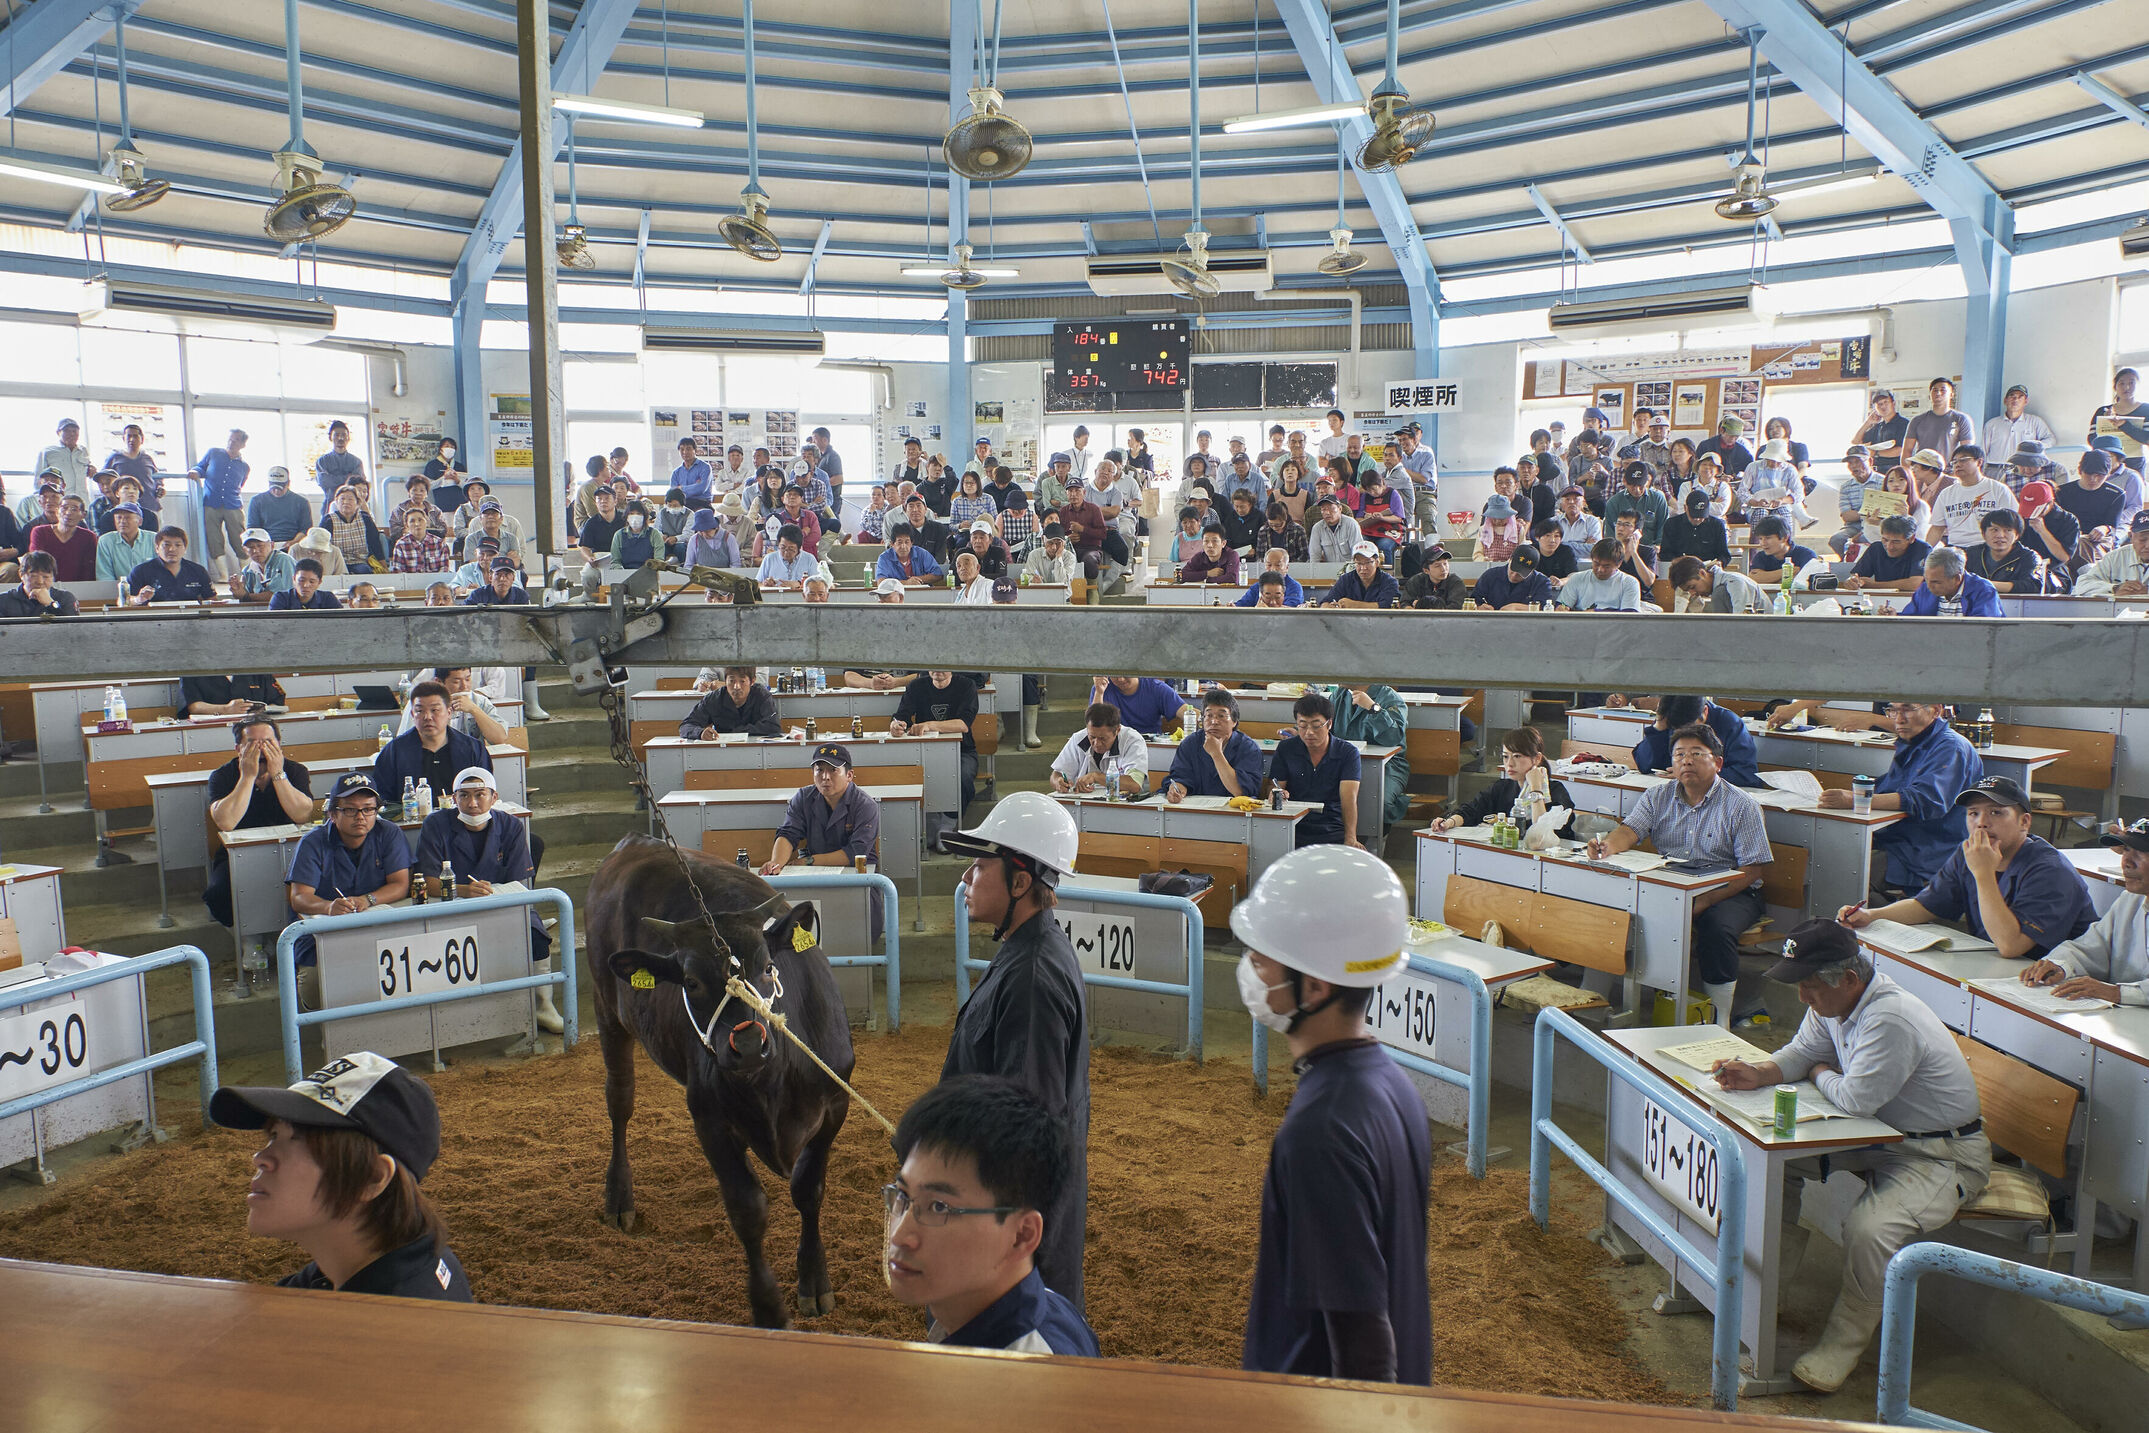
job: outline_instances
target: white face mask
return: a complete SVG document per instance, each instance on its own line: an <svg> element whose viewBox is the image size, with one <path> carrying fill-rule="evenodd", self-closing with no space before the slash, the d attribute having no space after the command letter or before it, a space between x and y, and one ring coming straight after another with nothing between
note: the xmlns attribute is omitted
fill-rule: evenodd
<svg viewBox="0 0 2149 1433"><path fill-rule="evenodd" d="M458 808L457 813L458 820L467 827L474 830L484 829L490 822L490 812L474 816Z"/></svg>
<svg viewBox="0 0 2149 1433"><path fill-rule="evenodd" d="M1277 1012L1269 1008L1267 998L1271 992L1287 988L1283 985L1269 986L1264 984L1252 962L1250 953L1244 953L1236 969L1238 990L1243 1004L1253 1019L1268 1028L1280 1033L1287 1033L1291 1023L1291 1014Z"/></svg>
<svg viewBox="0 0 2149 1433"><path fill-rule="evenodd" d="M446 447L441 450L441 457L443 461L452 461L456 454L456 450L452 447Z"/></svg>
<svg viewBox="0 0 2149 1433"><path fill-rule="evenodd" d="M646 518L639 513L628 516L628 527L632 530L638 531L646 524Z"/></svg>

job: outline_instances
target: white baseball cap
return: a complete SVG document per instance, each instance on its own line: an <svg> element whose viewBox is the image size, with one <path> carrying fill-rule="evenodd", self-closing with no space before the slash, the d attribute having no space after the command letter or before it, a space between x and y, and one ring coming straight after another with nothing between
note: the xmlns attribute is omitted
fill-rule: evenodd
<svg viewBox="0 0 2149 1433"><path fill-rule="evenodd" d="M1377 561L1380 557L1380 549L1374 544L1368 541L1360 541L1353 546L1352 551L1353 558L1361 556L1373 558Z"/></svg>
<svg viewBox="0 0 2149 1433"><path fill-rule="evenodd" d="M996 528L988 519L977 519L970 525L969 532L983 532L996 534Z"/></svg>
<svg viewBox="0 0 2149 1433"><path fill-rule="evenodd" d="M497 794L499 789L491 771L477 766L469 766L461 770L454 779L453 789L459 791L463 789L480 786Z"/></svg>
<svg viewBox="0 0 2149 1433"><path fill-rule="evenodd" d="M265 542L272 542L273 540L269 532L262 528L256 527L247 528L242 534L241 539L242 544L258 541Z"/></svg>
<svg viewBox="0 0 2149 1433"><path fill-rule="evenodd" d="M889 577L878 580L874 589L876 594L882 596L900 594L905 586L899 578Z"/></svg>

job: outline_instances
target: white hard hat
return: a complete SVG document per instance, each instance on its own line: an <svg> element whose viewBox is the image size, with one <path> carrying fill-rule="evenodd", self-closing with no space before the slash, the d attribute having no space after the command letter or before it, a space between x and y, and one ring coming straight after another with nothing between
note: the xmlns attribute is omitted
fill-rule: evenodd
<svg viewBox="0 0 2149 1433"><path fill-rule="evenodd" d="M1072 817L1059 803L1037 791L1014 792L1001 799L976 828L944 836L943 845L949 852L976 856L1019 855L1047 869L1053 877L1073 871L1079 847L1079 831Z"/></svg>
<svg viewBox="0 0 2149 1433"><path fill-rule="evenodd" d="M1230 911L1233 936L1257 952L1287 967L1337 985L1356 987L1376 986L1402 967L1408 932L1408 904L1403 885L1391 866L1368 852L1341 845L1317 845L1298 849L1267 866L1249 896Z"/></svg>

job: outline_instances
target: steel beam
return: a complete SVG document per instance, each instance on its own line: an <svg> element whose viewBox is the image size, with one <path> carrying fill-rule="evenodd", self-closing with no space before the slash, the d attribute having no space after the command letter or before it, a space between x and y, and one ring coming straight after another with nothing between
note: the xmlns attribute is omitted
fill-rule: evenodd
<svg viewBox="0 0 2149 1433"><path fill-rule="evenodd" d="M1788 691L1840 699L1917 697L2044 705L2149 705L2149 624L2114 620L1956 619L1915 622L1916 640L1891 644L1887 663L1845 662L1842 654L1867 643L1876 618L1742 618L1690 615L1407 614L1299 609L1266 614L1230 609L1114 607L1087 609L848 605L738 607L681 601L663 609L664 631L624 650L625 661L836 666L884 663L891 652L920 667L1080 674L1203 675L1288 679L1768 696ZM0 668L21 681L89 680L181 673L354 670L455 663L516 666L557 662L574 638L601 636L610 617L605 608L583 606L544 609L414 608L293 614L252 611L0 620Z"/></svg>
<svg viewBox="0 0 2149 1433"><path fill-rule="evenodd" d="M824 219L810 254L805 272L798 286L798 293L802 296L810 295L814 291L817 267L828 246L834 223L832 219Z"/></svg>
<svg viewBox="0 0 2149 1433"><path fill-rule="evenodd" d="M457 419L466 446L474 433L482 435L485 416L479 332L486 290L521 222L526 169L517 137L465 243L450 280L450 299L458 316L454 357ZM549 67L549 89L569 89L602 72L635 11L634 0L586 0ZM548 210L537 232L550 237L552 220ZM548 174L556 149L549 149L542 158ZM526 3L514 8L525 15L532 7ZM550 135L549 107L543 130ZM539 474L549 484L553 475Z"/></svg>
<svg viewBox="0 0 2149 1433"><path fill-rule="evenodd" d="M544 4L519 5L517 72L521 128L516 150L522 169L519 186L523 207L525 278L534 511L535 579L540 590L548 580L550 554L564 546L565 535L555 519L555 495L561 493L559 456L564 450L564 400L558 320L558 253L553 238L554 210L553 156L556 152L552 110L552 54L549 13ZM471 470L495 480L487 433L486 463Z"/></svg>
<svg viewBox="0 0 2149 1433"><path fill-rule="evenodd" d="M16 4L0 45L0 117L12 113L22 100L89 48L112 26L115 10L132 16L143 0L40 0L33 5Z"/></svg>
<svg viewBox="0 0 2149 1433"><path fill-rule="evenodd" d="M2149 111L2113 89L2088 71L2077 71L2071 77L2078 86L2116 114L2145 128L2149 128Z"/></svg>
<svg viewBox="0 0 2149 1433"><path fill-rule="evenodd" d="M1845 130L1950 223L1971 301L1966 334L1962 408L1973 413L1997 412L2004 355L2008 256L2014 245L2014 212L1993 186L1888 84L1863 62L1799 0L1707 0L1712 10L1740 30L1760 31L1760 52L1824 111L1836 111Z"/></svg>
<svg viewBox="0 0 2149 1433"><path fill-rule="evenodd" d="M1416 374L1434 375L1439 369L1439 279L1402 186L1393 172L1368 173L1355 167L1361 191L1380 228L1408 292L1412 317L1412 342ZM1321 104L1362 102L1366 95L1352 71L1323 4L1315 0L1278 0L1278 10ZM1361 114L1337 125L1337 140L1355 152L1373 133L1370 119Z"/></svg>
<svg viewBox="0 0 2149 1433"><path fill-rule="evenodd" d="M1568 222L1541 192L1535 183L1524 185L1525 192L1544 219L1559 233L1567 249L1571 251L1581 264L1593 264L1594 260L1587 249L1573 231Z"/></svg>

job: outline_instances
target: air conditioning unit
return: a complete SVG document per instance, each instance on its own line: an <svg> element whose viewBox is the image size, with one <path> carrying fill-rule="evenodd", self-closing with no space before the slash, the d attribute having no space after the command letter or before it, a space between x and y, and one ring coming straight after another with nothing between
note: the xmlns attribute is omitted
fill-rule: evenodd
<svg viewBox="0 0 2149 1433"><path fill-rule="evenodd" d="M1168 255L1131 255L1092 257L1087 266L1087 280L1094 293L1106 297L1179 293L1165 275L1161 260ZM1274 280L1268 251L1211 251L1207 255L1207 269L1220 283L1222 292L1265 292L1273 287Z"/></svg>
<svg viewBox="0 0 2149 1433"><path fill-rule="evenodd" d="M1673 328L1704 322L1757 317L1751 285L1728 288L1704 289L1644 298L1553 304L1547 315L1548 326L1556 332L1621 328L1642 325L1658 328Z"/></svg>
<svg viewBox="0 0 2149 1433"><path fill-rule="evenodd" d="M84 322L123 320L128 316L158 317L174 321L183 332L200 334L228 325L280 328L314 338L334 331L337 309L326 301L295 296L286 298L254 296L207 290L169 287L108 278L90 285L90 296L80 315Z"/></svg>
<svg viewBox="0 0 2149 1433"><path fill-rule="evenodd" d="M2119 243L2123 257L2131 259L2149 257L2149 217L2146 217L2119 235Z"/></svg>
<svg viewBox="0 0 2149 1433"><path fill-rule="evenodd" d="M684 327L645 327L643 333L644 351L684 351L710 353L770 354L822 356L826 350L825 335L818 331L747 331Z"/></svg>

